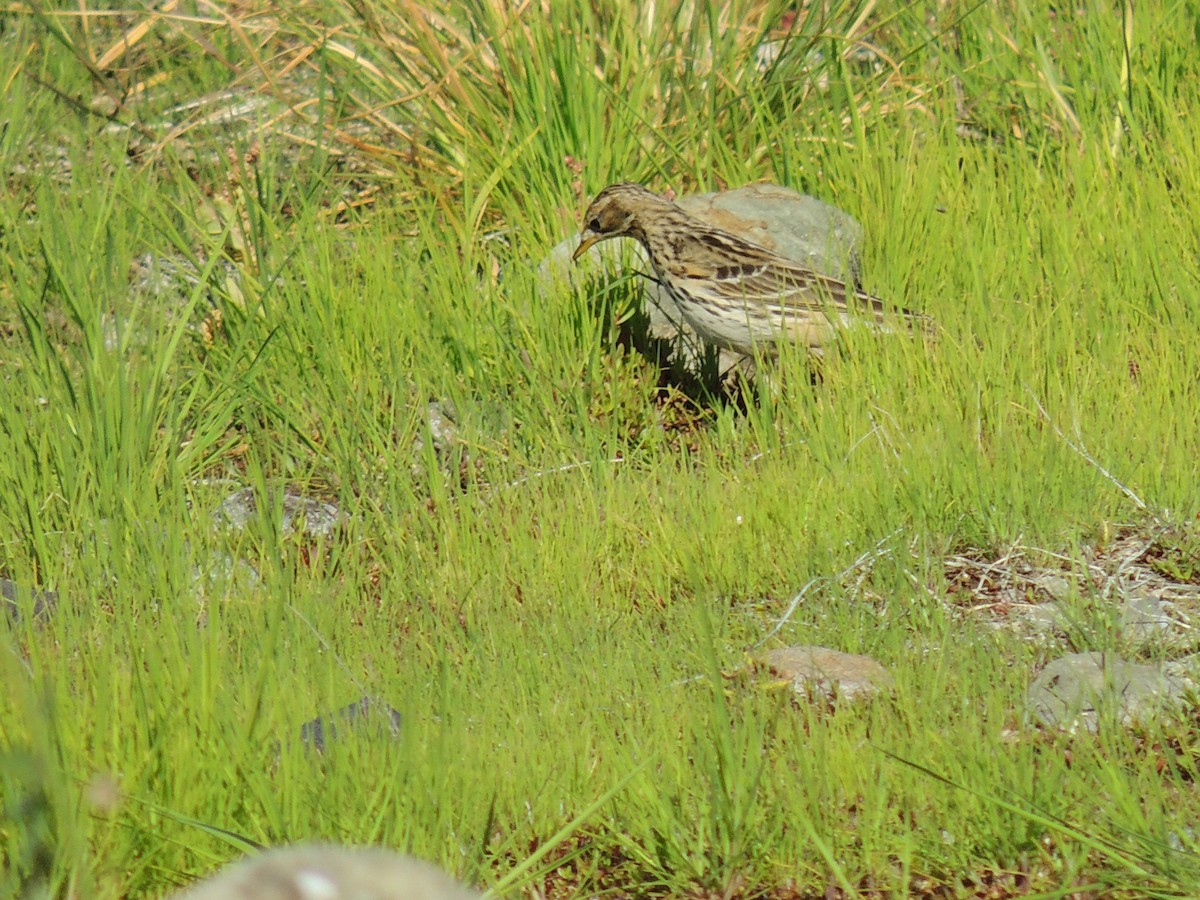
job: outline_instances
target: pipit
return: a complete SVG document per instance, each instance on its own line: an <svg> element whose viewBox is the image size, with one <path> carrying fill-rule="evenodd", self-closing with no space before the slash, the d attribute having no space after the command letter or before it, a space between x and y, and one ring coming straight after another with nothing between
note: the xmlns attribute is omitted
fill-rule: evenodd
<svg viewBox="0 0 1200 900"><path fill-rule="evenodd" d="M931 322L927 317L893 305L829 276L823 275L726 231L708 225L639 184L619 183L603 189L586 211L581 241L572 258L576 260L595 243L618 237L632 237L644 247L657 279L678 307L684 321L706 342L744 354L777 355L779 344L789 342L804 346L817 353L832 341L838 329L860 321L884 332L896 321L928 332Z"/></svg>

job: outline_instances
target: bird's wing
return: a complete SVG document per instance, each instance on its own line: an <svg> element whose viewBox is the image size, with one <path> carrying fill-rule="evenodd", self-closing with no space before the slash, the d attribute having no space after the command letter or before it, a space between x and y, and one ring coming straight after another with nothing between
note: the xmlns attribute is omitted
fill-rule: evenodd
<svg viewBox="0 0 1200 900"><path fill-rule="evenodd" d="M768 308L828 310L838 312L852 312L881 319L888 306L882 300L860 291L851 290L840 280L820 274L763 248L726 233L711 231L697 235L693 253L686 255L686 278L707 279L712 290L731 302L762 304Z"/></svg>
<svg viewBox="0 0 1200 900"><path fill-rule="evenodd" d="M701 240L711 252L699 255L704 262L696 267L707 272L711 290L729 302L758 303L774 313L784 313L789 309L821 310L839 317L867 317L882 326L889 317L902 319L917 330L931 334L936 330L930 317L887 302L862 290L847 286L843 281L817 272L754 244L724 233L709 232ZM739 260L736 264L728 263L730 258ZM718 238L722 245L718 253Z"/></svg>
<svg viewBox="0 0 1200 900"><path fill-rule="evenodd" d="M848 321L854 318L865 317L883 326L888 316L901 318L923 331L931 330L931 321L925 316L891 304L863 291L849 287L841 280L821 274L758 245L721 230L704 228L692 230L688 240L673 242L669 253L660 251L658 255L675 278L687 283L689 291L698 296L708 295L720 306L760 306L773 316L786 316L788 311L811 310Z"/></svg>

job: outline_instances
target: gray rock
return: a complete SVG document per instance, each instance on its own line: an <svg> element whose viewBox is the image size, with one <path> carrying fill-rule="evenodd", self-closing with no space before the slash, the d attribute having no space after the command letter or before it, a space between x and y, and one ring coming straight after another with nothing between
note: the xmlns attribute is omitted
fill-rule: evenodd
<svg viewBox="0 0 1200 900"><path fill-rule="evenodd" d="M1124 600L1119 612L1118 628L1125 639L1137 645L1145 644L1175 626L1176 622L1170 614L1173 604L1154 596L1131 596Z"/></svg>
<svg viewBox="0 0 1200 900"><path fill-rule="evenodd" d="M1162 667L1128 662L1111 653L1087 652L1068 655L1049 662L1030 686L1027 696L1028 713L1038 721L1050 726L1072 731L1081 726L1095 732L1102 720L1118 721L1125 726L1147 719L1182 700L1188 685L1183 679L1169 675Z"/></svg>
<svg viewBox="0 0 1200 900"><path fill-rule="evenodd" d="M1185 825L1177 831L1168 832L1166 840L1168 847L1175 852L1195 854L1198 848L1198 837L1197 830L1193 827Z"/></svg>
<svg viewBox="0 0 1200 900"><path fill-rule="evenodd" d="M330 536L346 517L335 504L301 494L290 488L285 488L282 498L281 534L287 535L296 530L313 537ZM248 487L235 492L225 499L214 514L216 522L234 530L243 530L258 513L258 499L254 488Z"/></svg>
<svg viewBox="0 0 1200 900"><path fill-rule="evenodd" d="M813 49L811 44L803 36L791 35L787 40L768 40L759 44L755 52L755 66L761 74L768 74L781 63L786 66L787 76L793 79L800 77L810 79L814 88L822 93L828 92L831 81L830 73L838 70L828 62L828 56L820 49ZM869 47L859 46L838 53L839 64L852 66L864 72L880 73L885 66L878 52Z"/></svg>
<svg viewBox="0 0 1200 900"><path fill-rule="evenodd" d="M1027 576L1029 585L1045 593L1060 603L1069 601L1073 593L1077 595L1080 590L1077 579L1052 570L1036 570Z"/></svg>
<svg viewBox="0 0 1200 900"><path fill-rule="evenodd" d="M430 863L377 848L349 848L327 845L310 844L270 850L230 865L214 876L174 897L174 900L470 900L481 897L478 893L460 884Z"/></svg>
<svg viewBox="0 0 1200 900"><path fill-rule="evenodd" d="M6 578L0 578L0 605L13 622L19 622L24 615L31 616L34 621L45 621L58 605L58 592L22 588L18 583Z"/></svg>
<svg viewBox="0 0 1200 900"><path fill-rule="evenodd" d="M458 427L455 421L455 411L451 401L429 402L426 407L426 421L435 450L440 454L444 453L455 443L459 440Z"/></svg>
<svg viewBox="0 0 1200 900"><path fill-rule="evenodd" d="M814 694L829 700L840 699L849 701L868 698L884 691L890 691L894 683L892 676L883 666L869 657L813 646L794 646L770 651L765 656L765 662L772 672L791 681L795 692L808 696Z"/></svg>
<svg viewBox="0 0 1200 900"><path fill-rule="evenodd" d="M1193 694L1200 691L1200 653L1195 653L1164 663L1163 670L1165 675L1183 685L1185 691Z"/></svg>
<svg viewBox="0 0 1200 900"><path fill-rule="evenodd" d="M247 594L258 588L261 583L261 577L256 568L244 560L236 559L229 554L213 551L203 563L193 568L192 584L204 596L227 596L235 594Z"/></svg>
<svg viewBox="0 0 1200 900"><path fill-rule="evenodd" d="M441 463L447 462L452 448L460 442L457 412L453 403L448 400L427 402L425 409L425 421L435 458ZM413 438L413 462L410 470L414 479L422 479L425 475L424 455L425 437L421 432Z"/></svg>
<svg viewBox="0 0 1200 900"><path fill-rule="evenodd" d="M227 258L221 257L210 267L207 260L193 261L181 256L166 256L145 252L132 260L129 298L134 306L120 305L102 316L101 323L104 345L109 352L151 351L170 330L177 327L181 315L189 313L188 331L199 332L205 342L211 341L214 330L220 326L222 306L227 299L239 300L243 294L243 271ZM203 300L196 308L191 304L197 290L203 291Z"/></svg>
<svg viewBox="0 0 1200 900"><path fill-rule="evenodd" d="M205 279L205 270L210 267L210 260L202 258L195 262L180 255L162 255L148 252L135 257L131 266L131 296L141 302L152 301L154 306L174 312L185 307ZM227 279L241 280L239 268L225 257L220 257L207 275L208 286L219 285ZM206 292L207 306L216 306L217 299L209 288Z"/></svg>
<svg viewBox="0 0 1200 900"><path fill-rule="evenodd" d="M755 184L728 191L685 196L675 202L690 214L824 274L858 285L862 228L856 220L838 208L785 187L772 184ZM703 348L691 329L682 321L672 300L654 280L643 277L643 307L649 319L650 336L661 339L681 337L677 351L688 364L694 364ZM575 234L554 247L538 268L545 291L566 283L578 289L586 276L587 268L572 265L571 256L579 242ZM607 269L619 269L625 253L632 253L643 271L650 270L643 249L634 241L606 241L593 246L586 256L598 259ZM719 367L724 373L741 359L740 354L722 350Z"/></svg>
<svg viewBox="0 0 1200 900"><path fill-rule="evenodd" d="M1153 596L1135 596L1122 599L1116 606L1112 619L1105 622L1097 622L1096 616L1083 610L1074 611L1071 605L1056 600L1037 604L1024 608L1020 617L1036 631L1044 633L1065 633L1092 630L1101 630L1095 626L1112 624L1118 637L1133 646L1139 647L1157 639L1176 624L1169 612L1174 605Z"/></svg>
<svg viewBox="0 0 1200 900"><path fill-rule="evenodd" d="M398 736L402 721L401 713L377 698L365 696L358 700L333 712L318 716L302 725L300 729L300 738L303 744L319 752L323 752L328 742L333 742L351 731L363 733L387 734L392 737Z"/></svg>
<svg viewBox="0 0 1200 900"><path fill-rule="evenodd" d="M1033 605L1022 609L1019 614L1022 621L1035 631L1041 633L1062 633L1068 630L1072 624L1072 619L1059 601L1050 601Z"/></svg>

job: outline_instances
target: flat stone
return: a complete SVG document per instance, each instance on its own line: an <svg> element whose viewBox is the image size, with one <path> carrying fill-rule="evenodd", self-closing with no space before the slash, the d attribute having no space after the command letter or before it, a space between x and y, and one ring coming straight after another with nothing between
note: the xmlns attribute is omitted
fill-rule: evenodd
<svg viewBox="0 0 1200 900"><path fill-rule="evenodd" d="M429 402L426 407L426 420L435 450L439 453L444 453L455 443L459 440L458 427L454 420L454 410L451 401Z"/></svg>
<svg viewBox="0 0 1200 900"><path fill-rule="evenodd" d="M1027 704L1030 715L1043 724L1066 730L1074 730L1080 726L1095 732L1103 718L1118 721L1124 726L1143 721L1181 701L1188 684L1183 679L1169 675L1163 668L1155 665L1131 663L1113 654L1094 652L1072 654L1053 660L1044 667L1027 691Z"/></svg>
<svg viewBox="0 0 1200 900"><path fill-rule="evenodd" d="M23 616L28 615L35 621L45 621L58 605L58 592L25 588L16 582L6 578L0 578L0 606L13 622L19 622Z"/></svg>
<svg viewBox="0 0 1200 900"><path fill-rule="evenodd" d="M1051 597L1054 601L1065 602L1069 600L1072 594L1079 591L1077 579L1068 577L1053 571L1041 570L1030 576L1029 580L1035 587Z"/></svg>
<svg viewBox="0 0 1200 900"><path fill-rule="evenodd" d="M1194 653L1174 660L1163 663L1163 672L1169 678L1180 683L1185 691L1193 693L1200 691L1200 653Z"/></svg>
<svg viewBox="0 0 1200 900"><path fill-rule="evenodd" d="M212 877L175 896L173 900L473 900L482 896L459 883L430 863L379 848L349 848L330 845L310 844L269 850L230 865Z"/></svg>
<svg viewBox="0 0 1200 900"><path fill-rule="evenodd" d="M200 564L193 568L192 584L204 596L225 596L250 593L261 585L261 577L256 569L249 563L225 553L214 551Z"/></svg>
<svg viewBox="0 0 1200 900"><path fill-rule="evenodd" d="M300 729L301 743L321 753L325 750L327 742L335 742L349 732L380 735L385 734L393 738L399 734L402 721L402 714L380 699L366 696L331 713L325 713L303 724Z"/></svg>
<svg viewBox="0 0 1200 900"><path fill-rule="evenodd" d="M1178 625L1169 613L1174 605L1153 596L1132 596L1119 601L1115 611L1115 629L1120 638L1135 646L1142 646ZM1086 627L1091 618L1072 610L1072 605L1054 600L1023 608L1021 618L1036 631L1048 633L1064 633Z"/></svg>
<svg viewBox="0 0 1200 900"><path fill-rule="evenodd" d="M1129 596L1122 604L1118 626L1122 634L1126 639L1138 644L1146 643L1177 625L1173 617L1169 614L1174 605L1155 596Z"/></svg>
<svg viewBox="0 0 1200 900"><path fill-rule="evenodd" d="M1061 603L1057 601L1048 601L1020 609L1020 618L1029 626L1036 631L1044 633L1060 633L1066 631L1069 626L1070 620Z"/></svg>
<svg viewBox="0 0 1200 900"><path fill-rule="evenodd" d="M281 533L287 535L296 530L313 537L329 536L344 519L344 515L336 504L304 495L290 488L285 488L281 500ZM243 530L258 513L258 498L254 487L248 487L237 491L226 498L220 505L214 515L216 521L234 530Z"/></svg>
<svg viewBox="0 0 1200 900"><path fill-rule="evenodd" d="M818 695L830 700L841 699L849 701L866 698L884 691L890 691L894 684L892 676L881 664L869 657L815 646L793 646L770 651L765 656L765 662L772 672L791 681L795 692L806 695Z"/></svg>

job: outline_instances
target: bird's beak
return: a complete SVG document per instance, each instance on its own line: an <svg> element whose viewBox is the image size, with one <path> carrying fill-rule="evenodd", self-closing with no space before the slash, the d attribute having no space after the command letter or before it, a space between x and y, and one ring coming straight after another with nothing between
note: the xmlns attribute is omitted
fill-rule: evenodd
<svg viewBox="0 0 1200 900"><path fill-rule="evenodd" d="M598 234L585 232L579 245L572 255L572 261L576 261L592 246L598 242L602 237Z"/></svg>

